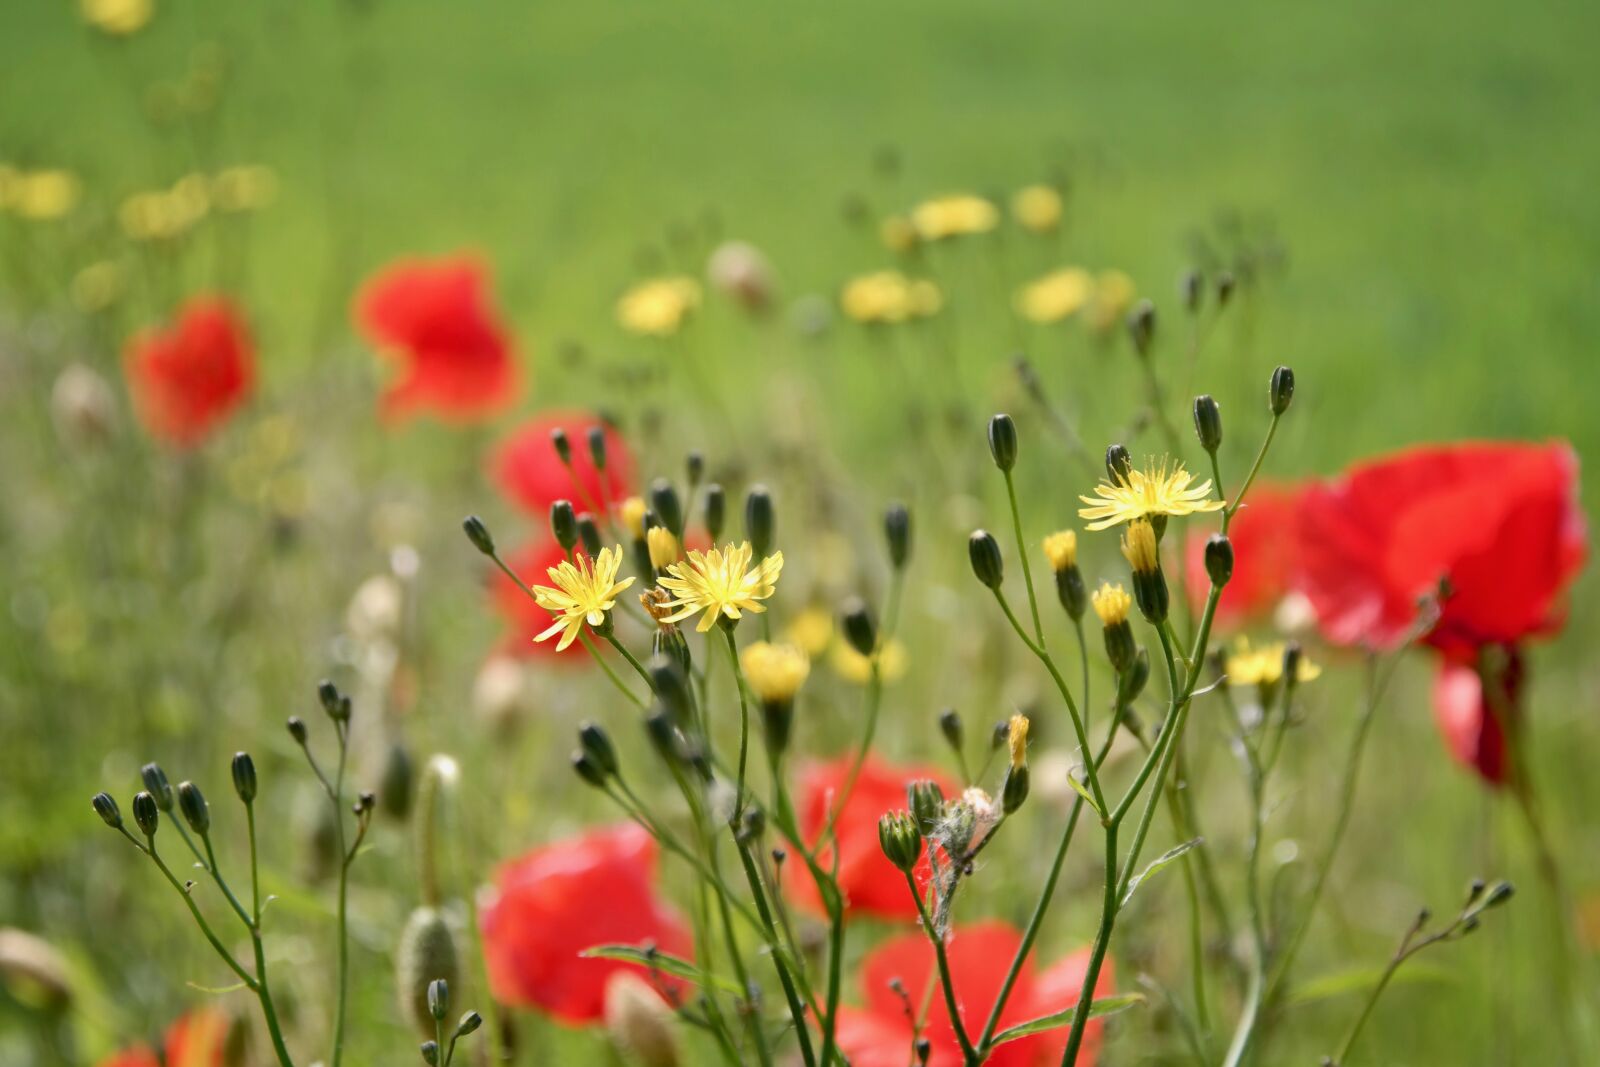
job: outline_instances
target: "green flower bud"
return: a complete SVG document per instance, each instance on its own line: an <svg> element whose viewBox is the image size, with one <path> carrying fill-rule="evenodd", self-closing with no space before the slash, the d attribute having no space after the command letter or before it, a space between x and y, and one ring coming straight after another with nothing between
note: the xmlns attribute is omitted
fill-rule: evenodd
<svg viewBox="0 0 1600 1067"><path fill-rule="evenodd" d="M132 809L135 822L147 838L153 838L159 827L160 812L156 798L149 791L141 791L133 798Z"/></svg>
<svg viewBox="0 0 1600 1067"><path fill-rule="evenodd" d="M257 776L252 757L247 752L237 752L233 758L231 768L235 792L246 805L252 804L257 794Z"/></svg>
<svg viewBox="0 0 1600 1067"><path fill-rule="evenodd" d="M1131 455L1126 447L1120 443L1108 446L1105 457L1105 464L1109 481L1114 485L1123 485L1127 484L1132 467Z"/></svg>
<svg viewBox="0 0 1600 1067"><path fill-rule="evenodd" d="M573 752L571 758L571 765L576 774L586 783L597 788L604 788L607 781L607 776L588 753L579 748Z"/></svg>
<svg viewBox="0 0 1600 1067"><path fill-rule="evenodd" d="M974 574L983 585L992 590L998 590L1002 584L1004 567L1002 554L997 541L989 532L980 529L973 532L969 538L969 558Z"/></svg>
<svg viewBox="0 0 1600 1067"><path fill-rule="evenodd" d="M1218 276L1216 284L1217 298L1219 307L1226 307L1230 300L1236 287L1236 278L1232 273L1225 271Z"/></svg>
<svg viewBox="0 0 1600 1067"><path fill-rule="evenodd" d="M1134 571L1132 575L1135 598L1145 618L1153 624L1159 625L1165 621L1168 616L1170 605L1169 589L1162 570L1158 566L1155 570L1147 572Z"/></svg>
<svg viewBox="0 0 1600 1067"><path fill-rule="evenodd" d="M690 722L693 703L692 695L688 687L686 669L676 660L663 655L655 655L649 663L648 668L652 684L663 708L671 717L671 722L677 725L685 725Z"/></svg>
<svg viewBox="0 0 1600 1067"><path fill-rule="evenodd" d="M174 791L163 769L156 763L152 762L144 765L141 770L141 776L146 788L152 795L159 809L165 812L171 812L175 799Z"/></svg>
<svg viewBox="0 0 1600 1067"><path fill-rule="evenodd" d="M196 834L204 836L208 833L210 826L209 806L199 788L190 781L185 781L180 783L177 789L179 807L187 823Z"/></svg>
<svg viewBox="0 0 1600 1067"><path fill-rule="evenodd" d="M993 729L991 739L991 748L997 751L1008 746L1010 730L1010 724L1008 720L1002 719L996 722Z"/></svg>
<svg viewBox="0 0 1600 1067"><path fill-rule="evenodd" d="M580 725L579 736L582 749L594 762L607 777L617 775L620 764L613 744L607 732L599 725L593 722L585 722Z"/></svg>
<svg viewBox="0 0 1600 1067"><path fill-rule="evenodd" d="M1147 299L1142 299L1135 304L1127 318L1127 329L1137 354L1142 357L1147 356L1153 341L1156 323L1156 317L1153 303Z"/></svg>
<svg viewBox="0 0 1600 1067"><path fill-rule="evenodd" d="M953 708L949 708L940 713L938 722L940 730L949 746L958 754L962 751L964 739L964 731L963 722L959 712Z"/></svg>
<svg viewBox="0 0 1600 1067"><path fill-rule="evenodd" d="M849 645L862 656L871 656L876 649L877 641L876 626L866 602L857 597L851 597L844 604L841 611L841 629Z"/></svg>
<svg viewBox="0 0 1600 1067"><path fill-rule="evenodd" d="M286 723L288 731L295 742L303 747L307 743L308 731L304 722L299 716L290 716ZM170 810L170 804L163 808L163 810Z"/></svg>
<svg viewBox="0 0 1600 1067"><path fill-rule="evenodd" d="M721 536L725 524L726 514L726 494L724 489L719 483L711 483L706 487L704 505L704 521L707 532L712 542L716 543Z"/></svg>
<svg viewBox="0 0 1600 1067"><path fill-rule="evenodd" d="M1219 533L1209 536L1204 551L1204 563L1207 574L1212 584L1219 588L1224 587L1231 578L1234 568L1234 553L1229 537Z"/></svg>
<svg viewBox="0 0 1600 1067"><path fill-rule="evenodd" d="M697 450L689 452L686 457L686 474L687 482L691 489L698 487L703 479L705 471L705 459L703 453Z"/></svg>
<svg viewBox="0 0 1600 1067"><path fill-rule="evenodd" d="M568 435L565 430L558 427L552 430L550 434L551 443L562 465L571 465L571 445Z"/></svg>
<svg viewBox="0 0 1600 1067"><path fill-rule="evenodd" d="M1150 676L1150 661L1148 651L1140 647L1125 670L1121 670L1118 677L1118 692L1119 702L1124 705L1130 704L1141 694L1147 683ZM1129 635L1131 640L1131 629Z"/></svg>
<svg viewBox="0 0 1600 1067"><path fill-rule="evenodd" d="M665 709L659 709L645 719L646 732L653 746L661 757L670 764L675 764L680 757L679 736L671 716Z"/></svg>
<svg viewBox="0 0 1600 1067"><path fill-rule="evenodd" d="M342 698L339 689L331 680L323 679L318 685L318 698L323 709L330 718L337 721L340 717L340 706Z"/></svg>
<svg viewBox="0 0 1600 1067"><path fill-rule="evenodd" d="M1299 681L1299 673L1304 654L1302 646L1297 641L1290 641L1285 645L1282 666L1282 678L1286 686L1293 686Z"/></svg>
<svg viewBox="0 0 1600 1067"><path fill-rule="evenodd" d="M1485 898L1483 907L1486 909L1500 906L1511 899L1515 891L1511 883L1501 880L1490 887Z"/></svg>
<svg viewBox="0 0 1600 1067"><path fill-rule="evenodd" d="M419 1034L433 1034L436 1030L429 1000L429 987L434 980L443 979L446 983L457 982L460 976L460 964L453 933L442 912L432 907L419 907L412 911L402 932L396 954L397 993L401 1010Z"/></svg>
<svg viewBox="0 0 1600 1067"><path fill-rule="evenodd" d="M649 494L650 504L660 523L677 538L681 540L683 531L683 517L680 498L674 486L664 478L658 478L651 483Z"/></svg>
<svg viewBox="0 0 1600 1067"><path fill-rule="evenodd" d="M911 551L912 524L911 515L907 507L901 503L894 503L887 509L884 521L885 534L891 566L896 570L903 570L908 562Z"/></svg>
<svg viewBox="0 0 1600 1067"><path fill-rule="evenodd" d="M1203 299L1204 281L1199 271L1191 269L1184 272L1179 282L1179 293L1186 310L1193 313L1199 310Z"/></svg>
<svg viewBox="0 0 1600 1067"><path fill-rule="evenodd" d="M754 557L760 559L768 556L773 545L775 526L775 511L772 497L766 487L758 485L751 488L746 498L745 511L746 535L752 546Z"/></svg>
<svg viewBox="0 0 1600 1067"><path fill-rule="evenodd" d="M603 547L599 528L592 514L588 512L578 514L576 521L579 543L587 556L592 559L598 556Z"/></svg>
<svg viewBox="0 0 1600 1067"><path fill-rule="evenodd" d="M988 442L992 458L998 468L1003 472L1009 472L1014 468L1017 456L1018 446L1016 430L1013 420L1008 414L1001 413L992 416L988 424Z"/></svg>
<svg viewBox="0 0 1600 1067"><path fill-rule="evenodd" d="M915 819L918 827L924 835L932 834L942 816L945 798L938 783L929 779L919 779L908 783L906 787L909 810Z"/></svg>
<svg viewBox="0 0 1600 1067"><path fill-rule="evenodd" d="M115 829L122 827L123 819L116 801L108 792L98 792L92 798L92 804L95 811L108 827Z"/></svg>
<svg viewBox="0 0 1600 1067"><path fill-rule="evenodd" d="M469 540L478 551L487 556L493 556L496 550L494 541L486 525L481 518L475 515L470 515L463 520L462 527Z"/></svg>
<svg viewBox="0 0 1600 1067"><path fill-rule="evenodd" d="M1207 453L1214 454L1222 442L1222 425L1219 406L1213 397L1208 394L1196 396L1193 402L1193 419L1198 439Z"/></svg>
<svg viewBox="0 0 1600 1067"><path fill-rule="evenodd" d="M427 1040L420 1045L420 1054L429 1067L438 1067L440 1060L440 1053L438 1044L436 1040Z"/></svg>
<svg viewBox="0 0 1600 1067"><path fill-rule="evenodd" d="M1027 763L1008 767L1002 788L1002 807L1005 814L1010 815L1020 808L1027 798L1030 788L1030 773Z"/></svg>
<svg viewBox="0 0 1600 1067"><path fill-rule="evenodd" d="M1272 373L1269 390L1269 407L1273 415L1280 416L1289 408L1294 395L1295 379L1293 370L1287 366L1279 366Z"/></svg>
<svg viewBox="0 0 1600 1067"><path fill-rule="evenodd" d="M910 814L902 811L886 813L879 819L879 836L881 849L892 864L902 871L908 873L914 868L921 854L922 836Z"/></svg>
<svg viewBox="0 0 1600 1067"><path fill-rule="evenodd" d="M550 510L550 528L557 542L564 552L570 552L577 543L578 537L574 507L569 500L562 499L552 503Z"/></svg>
<svg viewBox="0 0 1600 1067"><path fill-rule="evenodd" d="M450 1000L449 993L449 983L447 979L440 978L431 981L427 988L427 997L429 1012L435 1022L442 1021L448 1013Z"/></svg>
<svg viewBox="0 0 1600 1067"><path fill-rule="evenodd" d="M1088 594L1081 570L1078 566L1073 565L1054 573L1059 602L1070 618L1075 621L1081 619L1088 605Z"/></svg>
<svg viewBox="0 0 1600 1067"><path fill-rule="evenodd" d="M409 813L413 797L415 781L414 763L409 749L403 742L396 740L388 746L379 782L378 794L385 813L397 819L404 819Z"/></svg>
<svg viewBox="0 0 1600 1067"><path fill-rule="evenodd" d="M1107 655L1114 669L1121 674L1128 671L1133 665L1138 652L1131 628L1127 621L1124 619L1105 626L1103 633Z"/></svg>
<svg viewBox="0 0 1600 1067"><path fill-rule="evenodd" d="M469 1035L477 1030L482 1026L483 1018L477 1011L469 1011L462 1015L455 1029L455 1036L459 1038Z"/></svg>
<svg viewBox="0 0 1600 1067"><path fill-rule="evenodd" d="M587 445L592 464L596 471L605 471L607 464L607 457L605 429L601 424L590 427L587 431Z"/></svg>

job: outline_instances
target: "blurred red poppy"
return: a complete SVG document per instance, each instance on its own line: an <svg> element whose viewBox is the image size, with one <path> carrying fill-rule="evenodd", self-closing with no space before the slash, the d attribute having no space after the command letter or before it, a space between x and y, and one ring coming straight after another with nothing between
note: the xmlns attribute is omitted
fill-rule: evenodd
<svg viewBox="0 0 1600 1067"><path fill-rule="evenodd" d="M839 1046L855 1067L902 1067L910 1061L913 1034L904 998L889 985L896 978L913 1005L929 1004L924 1034L932 1044L929 1067L958 1067L964 1061L941 991L932 946L921 931L894 936L869 952L860 967L864 1009L844 1008L838 1031ZM990 920L955 928L947 943L947 954L963 1025L970 1039L978 1039L1021 940L1021 933L1006 923ZM1071 954L1041 973L1027 960L1000 1015L998 1030L1075 1007L1090 955L1086 947ZM1061 1028L998 1045L987 1062L992 1067L1037 1067L1058 1062L1064 1050L1069 1029ZM1086 1066L1095 1063L1103 1023L1089 1022L1077 1063ZM1106 996L1114 986L1109 962L1102 968L1095 995Z"/></svg>
<svg viewBox="0 0 1600 1067"><path fill-rule="evenodd" d="M230 1022L227 1015L217 1009L205 1008L189 1012L172 1023L164 1036L165 1067L222 1067ZM162 1067L162 1062L148 1046L141 1045L119 1052L99 1062L98 1067Z"/></svg>
<svg viewBox="0 0 1600 1067"><path fill-rule="evenodd" d="M598 521L609 514L634 490L634 461L622 436L595 415L579 411L548 412L521 425L500 444L492 459L492 475L507 501L542 520L547 518L550 506L557 500L568 499L577 510L595 513ZM602 426L606 456L605 471L596 471L588 445L589 431ZM571 445L571 469L561 462L550 435L557 429L564 430Z"/></svg>
<svg viewBox="0 0 1600 1067"><path fill-rule="evenodd" d="M642 828L628 823L551 843L502 866L479 916L492 995L506 1004L540 1007L562 1021L578 1024L601 1020L607 979L618 970L637 966L623 961L582 958L581 951L602 944L652 945L680 958L692 955L690 935L677 915L656 895L653 884L656 855L654 842Z"/></svg>
<svg viewBox="0 0 1600 1067"><path fill-rule="evenodd" d="M578 665L590 662L590 655L581 644L575 643L562 652L556 652L557 641L535 642L534 637L551 626L552 614L542 608L514 581L496 566L490 570L490 590L495 607L508 626L500 651L516 656L547 658ZM547 571L568 557L551 535L545 535L503 556L507 563L529 587L549 583Z"/></svg>
<svg viewBox="0 0 1600 1067"><path fill-rule="evenodd" d="M1296 558L1295 519L1302 490L1302 486L1257 482L1229 526L1229 536L1236 560L1233 574L1219 599L1214 621L1221 628L1236 628L1271 613L1290 590ZM1211 531L1190 534L1187 544L1186 580L1191 601L1197 612L1203 607L1211 589L1204 563L1204 548Z"/></svg>
<svg viewBox="0 0 1600 1067"><path fill-rule="evenodd" d="M195 447L218 426L251 394L255 376L254 347L241 311L221 297L198 297L186 303L170 329L148 329L132 337L124 352L124 370L138 416L151 435L179 447Z"/></svg>
<svg viewBox="0 0 1600 1067"><path fill-rule="evenodd" d="M948 797L960 794L959 785L942 773L929 767L893 767L869 755L833 827L839 850L837 878L851 911L892 919L915 920L918 912L902 874L883 855L878 836L878 819L886 812L907 808L906 784L919 779L935 780ZM804 767L798 780L800 833L812 843L820 836L846 782L853 756ZM813 907L820 905L816 885L802 864L788 864L794 899ZM914 872L919 885L926 885L931 870L925 853ZM817 858L825 871L832 863L832 848L823 848Z"/></svg>
<svg viewBox="0 0 1600 1067"><path fill-rule="evenodd" d="M1514 733L1521 713L1520 699L1524 678L1524 665L1521 655L1514 652L1501 664L1485 664L1492 685L1498 686L1498 693L1491 689L1492 700L1487 698L1478 664L1445 657L1441 658L1433 689L1436 721L1450 754L1464 766L1474 771L1489 784L1500 787L1510 781L1512 768L1506 743L1507 727Z"/></svg>
<svg viewBox="0 0 1600 1067"><path fill-rule="evenodd" d="M433 259L403 259L388 266L364 283L354 305L358 329L382 354L402 364L400 374L380 400L384 417L397 419L425 411L450 422L470 422L494 415L515 399L519 381L509 333L490 304L484 265L468 256Z"/></svg>

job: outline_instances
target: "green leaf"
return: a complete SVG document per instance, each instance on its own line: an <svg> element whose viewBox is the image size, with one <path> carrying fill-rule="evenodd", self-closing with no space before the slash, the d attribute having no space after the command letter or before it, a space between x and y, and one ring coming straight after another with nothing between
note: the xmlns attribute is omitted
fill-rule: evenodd
<svg viewBox="0 0 1600 1067"><path fill-rule="evenodd" d="M1371 990L1382 978L1386 966L1373 966L1348 969L1317 977L1294 987L1288 995L1289 1002L1295 1006ZM1390 980L1391 986L1406 984L1448 984L1454 981L1456 975L1447 968L1412 961L1397 971Z"/></svg>
<svg viewBox="0 0 1600 1067"><path fill-rule="evenodd" d="M1070 769L1066 777L1069 784L1097 814L1103 819L1104 813L1084 785Z"/></svg>
<svg viewBox="0 0 1600 1067"><path fill-rule="evenodd" d="M1003 1043L1073 1024L1076 1013L1076 1005L1060 1012L1030 1020L1000 1032L993 1038L992 1045L998 1046ZM1089 1009L1089 1019L1115 1014L1145 1003L1145 996L1137 992L1093 999Z"/></svg>
<svg viewBox="0 0 1600 1067"><path fill-rule="evenodd" d="M687 960L655 950L633 945L605 944L590 948L580 953L582 957L620 960L630 962L704 986L716 988L736 996L746 996L747 992L735 981L703 970Z"/></svg>
<svg viewBox="0 0 1600 1067"><path fill-rule="evenodd" d="M1201 844L1203 838L1196 838L1176 846L1164 853L1131 879L1118 908L1125 907L1140 884L1190 850Z"/></svg>

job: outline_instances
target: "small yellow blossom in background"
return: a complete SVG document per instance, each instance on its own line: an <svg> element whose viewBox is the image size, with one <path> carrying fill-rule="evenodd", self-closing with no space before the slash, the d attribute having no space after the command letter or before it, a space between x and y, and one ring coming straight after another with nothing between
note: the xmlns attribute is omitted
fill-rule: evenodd
<svg viewBox="0 0 1600 1067"><path fill-rule="evenodd" d="M622 501L618 507L619 518L633 539L637 540L644 536L644 520L647 510L647 506L643 499L637 496L631 496Z"/></svg>
<svg viewBox="0 0 1600 1067"><path fill-rule="evenodd" d="M889 270L860 276L848 282L841 293L841 308L847 316L858 322L870 324L893 324L938 313L943 303L943 295L936 283L923 279L910 279L900 272Z"/></svg>
<svg viewBox="0 0 1600 1067"><path fill-rule="evenodd" d="M632 287L620 297L615 308L618 322L626 331L640 335L665 337L675 334L701 302L701 288L698 282L687 276L674 276L647 280Z"/></svg>
<svg viewBox="0 0 1600 1067"><path fill-rule="evenodd" d="M1025 286L1018 292L1015 302L1018 312L1029 321L1040 324L1052 324L1068 318L1089 304L1094 294L1094 283L1090 274L1082 268L1070 267L1054 271Z"/></svg>
<svg viewBox="0 0 1600 1067"><path fill-rule="evenodd" d="M53 221L66 216L75 208L81 197L81 183L74 173L60 168L25 171L0 167L0 209L8 210L21 218L37 221Z"/></svg>
<svg viewBox="0 0 1600 1067"><path fill-rule="evenodd" d="M761 613L767 609L759 602L772 596L783 565L783 553L776 552L751 569L753 549L748 541L736 545L729 543L723 550L689 551L686 562L673 564L657 584L675 596L667 605L674 612L661 621L678 622L703 611L696 632L707 632L723 617L736 621L746 612Z"/></svg>
<svg viewBox="0 0 1600 1067"><path fill-rule="evenodd" d="M742 669L749 687L761 701L770 704L791 701L809 674L810 664L807 655L795 645L756 642L744 648L740 658Z"/></svg>
<svg viewBox="0 0 1600 1067"><path fill-rule="evenodd" d="M1225 671L1230 685L1243 686L1272 686L1282 679L1286 647L1284 642L1274 642L1252 649L1247 639L1241 637L1229 652L1225 662ZM1321 668L1302 655L1299 659L1296 671L1296 683L1304 683L1314 680L1321 675Z"/></svg>
<svg viewBox="0 0 1600 1067"><path fill-rule="evenodd" d="M662 526L654 526L647 531L646 540L651 566L659 570L677 562L680 557L680 550L678 541L671 531Z"/></svg>
<svg viewBox="0 0 1600 1067"><path fill-rule="evenodd" d="M279 187L277 175L272 169L263 165L241 165L225 168L214 175L210 184L211 199L218 211L225 213L240 213L260 210L268 206L276 199Z"/></svg>
<svg viewBox="0 0 1600 1067"><path fill-rule="evenodd" d="M999 221L999 211L990 200L971 194L958 194L927 200L916 206L911 213L911 221L918 235L925 240L933 241L959 236L979 234L993 230Z"/></svg>
<svg viewBox="0 0 1600 1067"><path fill-rule="evenodd" d="M1074 530L1063 530L1048 535L1043 542L1044 553L1053 571L1059 573L1076 565L1077 557L1077 536Z"/></svg>
<svg viewBox="0 0 1600 1067"><path fill-rule="evenodd" d="M805 609L795 616L786 629L785 637L812 658L822 655L827 649L833 638L834 624L832 615L824 609L813 606Z"/></svg>
<svg viewBox="0 0 1600 1067"><path fill-rule="evenodd" d="M189 174L180 179L169 189L136 193L125 199L119 210L119 221L124 231L130 238L143 241L172 240L189 232L209 214L212 205L211 182L204 174Z"/></svg>
<svg viewBox="0 0 1600 1067"><path fill-rule="evenodd" d="M1136 297L1136 289L1132 279L1124 272L1112 269L1100 272L1094 283L1092 300L1086 312L1090 328L1097 332L1104 332L1118 327Z"/></svg>
<svg viewBox="0 0 1600 1067"><path fill-rule="evenodd" d="M99 31L114 36L128 36L139 31L149 23L154 13L154 0L80 0L80 14L86 24Z"/></svg>
<svg viewBox="0 0 1600 1067"><path fill-rule="evenodd" d="M1055 230L1061 221L1063 210L1062 196L1054 187L1044 184L1034 184L1019 190L1013 197L1011 206L1013 217L1023 227L1036 233L1046 233Z"/></svg>
<svg viewBox="0 0 1600 1067"><path fill-rule="evenodd" d="M871 681L871 659L861 654L845 641L835 641L830 652L830 665L837 675L854 684L865 685ZM879 670L882 681L887 684L897 681L905 675L908 667L908 656L905 646L897 639L891 638L877 652Z"/></svg>
<svg viewBox="0 0 1600 1067"><path fill-rule="evenodd" d="M102 259L79 270L70 284L70 296L75 306L82 312L91 314L102 311L116 303L123 295L126 289L126 274L120 263Z"/></svg>
<svg viewBox="0 0 1600 1067"><path fill-rule="evenodd" d="M1103 530L1119 524L1157 515L1178 516L1221 510L1225 503L1210 498L1212 483L1210 478L1198 485L1192 485L1193 477L1180 463L1168 467L1168 460L1164 459L1157 463L1148 460L1145 468L1130 469L1126 486L1103 481L1096 487L1094 496L1080 496L1080 500L1090 506L1079 510L1080 517L1090 521L1086 528L1091 531Z"/></svg>
<svg viewBox="0 0 1600 1067"><path fill-rule="evenodd" d="M1121 584L1103 583L1091 596L1092 606L1103 627L1110 627L1126 622L1132 606L1132 597Z"/></svg>
<svg viewBox="0 0 1600 1067"><path fill-rule="evenodd" d="M915 249L919 241L919 236L916 228L909 219L901 215L894 215L884 219L880 225L879 233L881 241L888 250L897 254L905 254Z"/></svg>
<svg viewBox="0 0 1600 1067"><path fill-rule="evenodd" d="M633 576L617 582L616 578L622 559L621 547L603 548L594 562L580 553L574 561L565 561L546 571L554 586L533 586L537 605L556 615L555 623L535 637L535 641L542 642L558 633L562 635L556 651L563 651L577 638L585 624L596 627L606 623L607 613L614 608L617 596L634 583Z"/></svg>
<svg viewBox="0 0 1600 1067"><path fill-rule="evenodd" d="M1026 750L1030 726L1030 720L1024 715L1017 713L1010 716L1007 735L1010 763L1014 769L1022 767L1026 762Z"/></svg>

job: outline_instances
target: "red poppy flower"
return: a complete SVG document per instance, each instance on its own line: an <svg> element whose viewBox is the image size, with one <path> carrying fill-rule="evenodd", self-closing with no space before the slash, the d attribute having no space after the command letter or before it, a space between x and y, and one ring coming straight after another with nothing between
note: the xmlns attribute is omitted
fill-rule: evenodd
<svg viewBox="0 0 1600 1067"><path fill-rule="evenodd" d="M554 502L564 499L571 501L576 510L607 514L633 491L634 461L621 435L593 414L577 411L548 412L523 424L499 445L492 460L492 475L508 502L543 520ZM595 470L588 446L588 433L595 427L603 427L607 465L603 472ZM571 469L561 462L551 438L552 430L563 429L571 444Z"/></svg>
<svg viewBox="0 0 1600 1067"><path fill-rule="evenodd" d="M1566 444L1468 443L1418 448L1359 465L1334 481L1305 490L1297 526L1303 586L1315 609L1322 632L1334 643L1394 647L1415 621L1418 600L1447 578L1451 591L1428 642L1453 654L1466 654L1487 644L1509 644L1556 628L1562 619L1562 594L1587 554L1584 524L1577 505L1577 458Z"/></svg>
<svg viewBox="0 0 1600 1067"><path fill-rule="evenodd" d="M904 1000L889 984L896 978L915 1006L929 993L925 1035L932 1045L929 1067L959 1067L963 1057L941 992L933 949L923 932L895 936L872 950L863 961L860 977L865 1008L843 1010L837 1035L840 1048L856 1067L902 1067L909 1062L913 1036ZM1022 935L1006 923L990 920L955 928L946 946L963 1027L974 1041L983 1029ZM1084 947L1040 973L1026 960L1000 1017L999 1030L1076 1006L1090 954ZM1067 1027L998 1045L988 1062L993 1067L1040 1067L1060 1061L1069 1031ZM1103 1024L1093 1020L1087 1026L1078 1064L1094 1064ZM1109 961L1103 967L1096 986L1097 997L1108 994L1113 985Z"/></svg>
<svg viewBox="0 0 1600 1067"><path fill-rule="evenodd" d="M149 329L132 337L124 352L124 369L137 413L148 431L154 436L178 447L191 447L201 442L245 400L253 388L255 373L253 344L241 312L222 297L199 297L186 304L170 329Z"/></svg>
<svg viewBox="0 0 1600 1067"><path fill-rule="evenodd" d="M503 1003L540 1007L562 1021L581 1024L602 1019L605 985L613 973L636 965L620 961L584 958L579 953L600 944L654 945L669 954L686 957L691 954L691 939L681 920L654 892L655 844L646 832L636 825L626 824L555 842L500 867L495 886L480 913L480 926L493 995Z"/></svg>
<svg viewBox="0 0 1600 1067"><path fill-rule="evenodd" d="M514 400L519 380L509 333L490 304L484 265L468 256L432 260L406 259L389 265L365 283L355 302L356 325L369 342L403 366L399 376L382 397L381 410L386 418L399 418L425 410L447 421L468 422L494 414Z"/></svg>
<svg viewBox="0 0 1600 1067"><path fill-rule="evenodd" d="M165 1067L222 1067L226 1040L230 1024L228 1016L219 1010L207 1008L189 1012L172 1023L164 1036ZM148 1046L139 1045L115 1054L99 1063L98 1067L161 1067L161 1061Z"/></svg>
<svg viewBox="0 0 1600 1067"><path fill-rule="evenodd" d="M1215 618L1218 627L1236 628L1271 612L1290 590L1296 559L1296 515L1302 490L1301 486L1257 482L1251 489L1244 505L1230 522L1229 535L1236 559L1233 573L1218 602ZM1186 575L1189 594L1197 612L1202 608L1212 588L1204 566L1204 547L1209 534L1196 531L1188 537Z"/></svg>
<svg viewBox="0 0 1600 1067"><path fill-rule="evenodd" d="M549 658L572 664L588 663L591 657L582 645L575 643L562 652L556 652L556 641L535 642L534 638L551 626L552 614L539 606L513 580L496 566L490 572L490 591L495 607L509 627L500 650L515 656ZM568 558L559 544L548 534L505 555L506 563L530 586L549 584L547 571Z"/></svg>
<svg viewBox="0 0 1600 1067"><path fill-rule="evenodd" d="M1450 754L1464 766L1478 774L1487 783L1498 788L1510 780L1512 768L1506 743L1507 726L1514 734L1520 715L1520 697L1525 675L1523 657L1513 651L1501 667L1489 675L1499 691L1494 700L1487 700L1478 664L1445 657L1441 658L1433 689L1436 722Z"/></svg>
<svg viewBox="0 0 1600 1067"><path fill-rule="evenodd" d="M960 793L957 784L941 772L928 767L893 767L869 755L849 796L833 824L839 851L837 879L852 911L894 919L916 920L917 910L903 876L883 854L878 837L878 821L884 813L907 808L906 784L919 779L933 779L949 797ZM814 842L819 837L846 781L853 760L852 756L804 767L799 778L799 828L806 840ZM801 864L791 863L792 891L796 900L814 907L820 903L815 884ZM914 871L919 885L926 885L931 872L925 854ZM832 864L832 848L824 848L817 860L824 870Z"/></svg>

